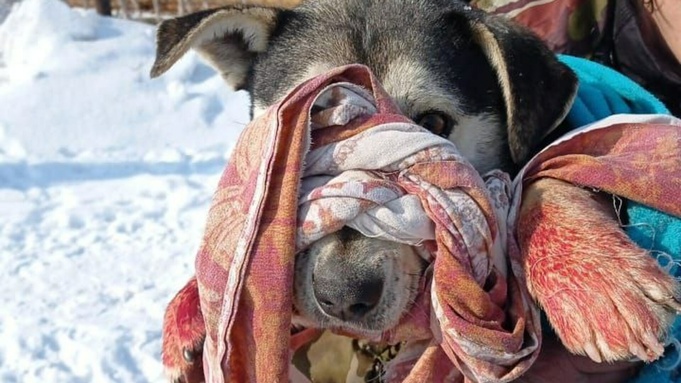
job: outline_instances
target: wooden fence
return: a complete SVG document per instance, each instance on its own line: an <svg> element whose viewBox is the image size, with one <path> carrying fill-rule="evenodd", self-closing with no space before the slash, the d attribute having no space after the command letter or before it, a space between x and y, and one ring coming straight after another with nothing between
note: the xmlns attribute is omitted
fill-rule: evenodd
<svg viewBox="0 0 681 383"><path fill-rule="evenodd" d="M285 8L295 7L302 0L64 0L70 5L75 7L90 8L96 8L100 14L117 16L117 17L138 19L151 22L158 21L164 18L175 16L179 16L201 10L224 6L231 4L248 4L270 6L275 6Z"/></svg>

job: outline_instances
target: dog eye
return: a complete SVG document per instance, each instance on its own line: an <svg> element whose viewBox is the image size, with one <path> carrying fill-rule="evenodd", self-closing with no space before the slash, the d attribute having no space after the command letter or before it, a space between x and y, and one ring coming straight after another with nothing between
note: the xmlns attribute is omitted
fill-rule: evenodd
<svg viewBox="0 0 681 383"><path fill-rule="evenodd" d="M183 351L183 357L186 362L191 364L192 363L194 362L196 356L194 352L195 351L189 350L191 349L184 348Z"/></svg>
<svg viewBox="0 0 681 383"><path fill-rule="evenodd" d="M451 133L453 125L453 122L450 117L440 112L428 112L421 115L416 119L416 123L435 134L445 138L449 137Z"/></svg>

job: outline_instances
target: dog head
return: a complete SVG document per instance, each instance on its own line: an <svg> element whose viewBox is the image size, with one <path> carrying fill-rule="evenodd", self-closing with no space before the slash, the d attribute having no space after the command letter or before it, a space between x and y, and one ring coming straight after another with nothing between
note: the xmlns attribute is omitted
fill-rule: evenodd
<svg viewBox="0 0 681 383"><path fill-rule="evenodd" d="M576 92L576 77L544 45L536 36L506 20L491 16L456 0L311 0L289 9L238 5L200 12L164 22L159 26L157 56L151 76L161 75L190 49L194 49L214 67L232 88L249 90L252 98L252 115L257 115L303 81L337 66L355 63L368 65L405 115L432 132L452 140L461 152L481 173L497 168L513 173L529 159L542 139L562 121ZM366 238L347 228L319 241L298 258L296 266L296 307L314 325L381 331L394 325L407 309L423 266L414 251L407 246Z"/></svg>

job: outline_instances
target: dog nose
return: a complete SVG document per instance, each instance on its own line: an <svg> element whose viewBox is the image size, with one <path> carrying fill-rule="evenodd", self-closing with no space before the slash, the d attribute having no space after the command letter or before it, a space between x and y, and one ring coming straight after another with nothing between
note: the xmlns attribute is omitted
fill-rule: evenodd
<svg viewBox="0 0 681 383"><path fill-rule="evenodd" d="M353 280L346 280L338 277L343 274L329 273L315 273L313 283L313 288L314 296L320 307L327 315L346 321L358 321L365 317L379 302L382 296L383 284L383 279L378 276L366 276L363 278L353 278Z"/></svg>

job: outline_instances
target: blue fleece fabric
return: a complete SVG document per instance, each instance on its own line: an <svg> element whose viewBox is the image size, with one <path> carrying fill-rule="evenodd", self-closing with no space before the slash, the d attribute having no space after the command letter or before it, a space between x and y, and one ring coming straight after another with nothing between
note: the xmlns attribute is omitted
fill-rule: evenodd
<svg viewBox="0 0 681 383"><path fill-rule="evenodd" d="M575 72L579 80L579 86L574 104L566 119L575 128L586 125L614 114L626 113L633 114L670 114L665 105L643 88L632 80L609 67L584 59L560 54L558 58Z"/></svg>
<svg viewBox="0 0 681 383"><path fill-rule="evenodd" d="M653 250L652 254L658 257L658 260L662 266L668 268L671 274L677 277L681 277L681 270L679 266L681 259L681 219L630 201L627 208L630 226L625 230L631 239L643 248ZM636 378L629 381L636 383L673 382L681 382L681 354L680 343L668 346L663 357L659 360L644 367ZM677 317L669 333L671 339L681 340L681 317Z"/></svg>
<svg viewBox="0 0 681 383"><path fill-rule="evenodd" d="M580 83L574 105L566 117L567 123L576 128L591 123L614 114L624 113L635 114L670 114L664 105L651 94L627 77L607 67L585 59L560 54L559 58L576 73ZM626 232L640 247L651 250L652 255L675 276L681 276L681 241L681 217L674 217L632 201L627 201L626 210L629 222ZM667 348L664 356L659 360L643 367L638 376L629 382L636 383L650 383L681 382L681 350L672 345ZM681 340L681 316L677 318L670 332L670 339Z"/></svg>

